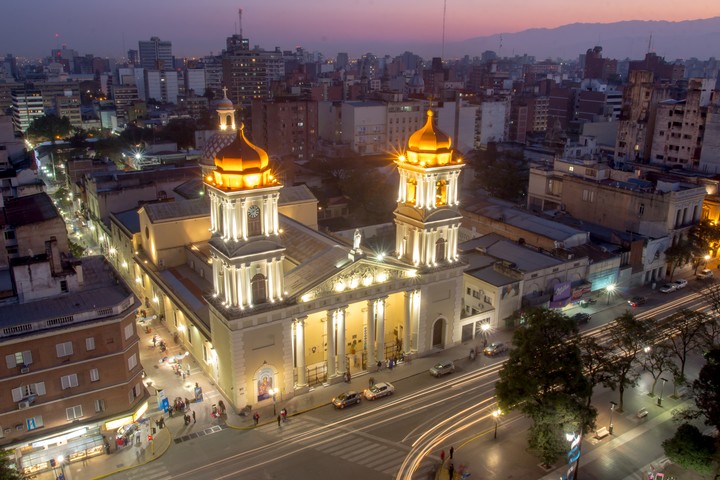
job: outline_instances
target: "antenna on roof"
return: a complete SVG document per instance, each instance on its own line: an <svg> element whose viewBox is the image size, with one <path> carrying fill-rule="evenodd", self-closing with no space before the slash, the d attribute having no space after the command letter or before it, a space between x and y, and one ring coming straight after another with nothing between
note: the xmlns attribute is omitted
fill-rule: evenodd
<svg viewBox="0 0 720 480"><path fill-rule="evenodd" d="M238 11L239 21L238 26L239 24L239 34L241 38L242 36L242 9L241 7Z"/></svg>
<svg viewBox="0 0 720 480"><path fill-rule="evenodd" d="M653 35L651 31L649 38L648 44L648 48L647 53L651 53L652 51L652 37Z"/></svg>
<svg viewBox="0 0 720 480"><path fill-rule="evenodd" d="M445 37L445 32L446 14L446 10L447 0L444 0L443 8L443 12L442 33L442 38L441 55L441 59L444 59Z"/></svg>

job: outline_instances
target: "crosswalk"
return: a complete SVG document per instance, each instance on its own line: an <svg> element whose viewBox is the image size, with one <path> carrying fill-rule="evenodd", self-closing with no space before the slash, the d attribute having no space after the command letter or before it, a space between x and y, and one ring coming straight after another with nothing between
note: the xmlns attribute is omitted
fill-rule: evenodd
<svg viewBox="0 0 720 480"><path fill-rule="evenodd" d="M170 480L172 476L166 466L161 462L152 462L139 468L131 469L123 473L126 480Z"/></svg>
<svg viewBox="0 0 720 480"><path fill-rule="evenodd" d="M376 439L366 434L354 434L350 433L340 442L328 442L319 444L313 448L326 454L364 467L375 471L388 477L395 477L410 448L398 448L391 443L380 439ZM279 427L274 423L264 425L259 429L265 433L282 437L291 437L308 432L318 424L295 418L291 418ZM436 466L430 460L426 460L418 471L414 472L413 479L427 479Z"/></svg>

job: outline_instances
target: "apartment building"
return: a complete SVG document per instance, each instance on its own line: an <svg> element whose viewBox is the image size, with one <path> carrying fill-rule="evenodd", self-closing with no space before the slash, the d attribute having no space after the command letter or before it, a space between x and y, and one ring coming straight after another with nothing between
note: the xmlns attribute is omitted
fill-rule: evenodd
<svg viewBox="0 0 720 480"><path fill-rule="evenodd" d="M36 89L20 89L12 91L11 96L12 105L11 105L13 121L15 131L24 133L32 122L34 120L44 115L44 107L43 96L40 90Z"/></svg>

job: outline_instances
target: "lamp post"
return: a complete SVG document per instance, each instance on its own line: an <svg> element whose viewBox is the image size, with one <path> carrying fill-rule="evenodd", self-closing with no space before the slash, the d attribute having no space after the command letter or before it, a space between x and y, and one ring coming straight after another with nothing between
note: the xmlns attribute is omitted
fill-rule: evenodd
<svg viewBox="0 0 720 480"><path fill-rule="evenodd" d="M607 297L607 301L606 305L609 305L609 302L611 294L613 293L616 287L616 285L612 283L606 286Z"/></svg>
<svg viewBox="0 0 720 480"><path fill-rule="evenodd" d="M661 407L662 405L662 400L665 383L668 381L664 378L660 378L660 379L662 382L660 395L657 400L657 405Z"/></svg>
<svg viewBox="0 0 720 480"><path fill-rule="evenodd" d="M609 432L612 436L613 432L613 426L614 428L613 421L613 416L614 410L617 405L617 403L613 401L610 402L611 406L610 413Z"/></svg>
<svg viewBox="0 0 720 480"><path fill-rule="evenodd" d="M487 347L487 340L490 328L491 328L489 323L488 322L484 322L481 326L481 330L483 337L483 348Z"/></svg>
<svg viewBox="0 0 720 480"><path fill-rule="evenodd" d="M497 435L499 418L502 413L500 409L498 409L492 412L492 414L495 422L494 433L494 439L497 439Z"/></svg>
<svg viewBox="0 0 720 480"><path fill-rule="evenodd" d="M60 454L57 458L57 463L59 464L61 471L60 475L57 480L63 480L65 479L64 470L64 456Z"/></svg>
<svg viewBox="0 0 720 480"><path fill-rule="evenodd" d="M271 388L270 390L269 388L269 392L272 396L273 400L273 415L275 416L277 415L276 408L276 395L278 391L278 389Z"/></svg>

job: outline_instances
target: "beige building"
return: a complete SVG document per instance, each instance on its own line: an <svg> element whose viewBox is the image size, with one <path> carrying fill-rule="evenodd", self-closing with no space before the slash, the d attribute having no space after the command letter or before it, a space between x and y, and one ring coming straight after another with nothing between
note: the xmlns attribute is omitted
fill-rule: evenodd
<svg viewBox="0 0 720 480"><path fill-rule="evenodd" d="M136 221L127 212L113 216L112 251L123 275L134 278L132 284L145 304L154 308L171 330L176 330L183 344L237 409L273 402L273 393L286 397L307 393L310 388L342 381L344 374L374 369L376 363L410 354L421 355L454 345L466 338L465 330L475 331L476 317L461 318L462 264L457 247L461 216L458 210L460 162L453 159L449 136L434 129L430 113L426 125L411 136L407 149L397 160L400 182L395 216L396 244L394 253L369 251L356 231L351 245L317 231L317 202L306 187L283 187L276 179L266 152L249 142L241 127L232 143L216 152L213 169L205 178L209 206L203 219L199 203L183 207L180 202L160 206L146 205Z"/></svg>

